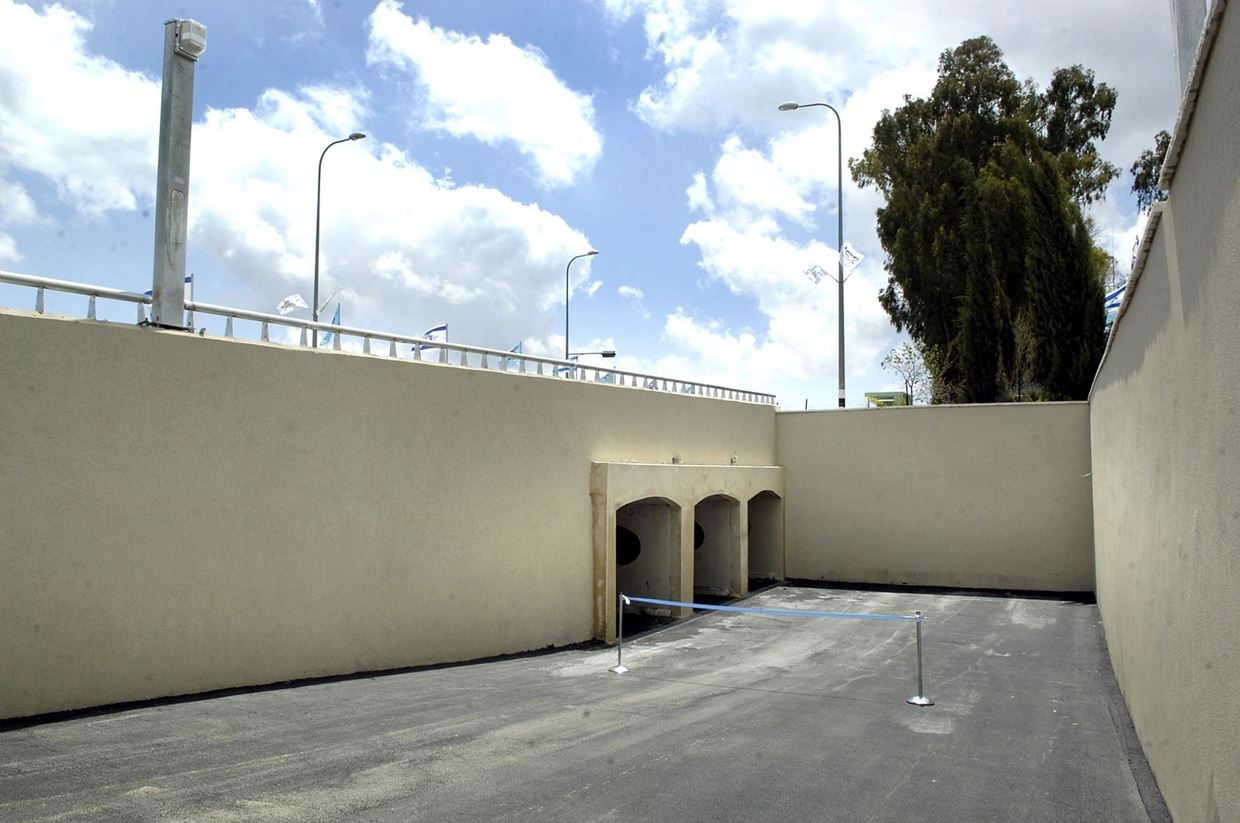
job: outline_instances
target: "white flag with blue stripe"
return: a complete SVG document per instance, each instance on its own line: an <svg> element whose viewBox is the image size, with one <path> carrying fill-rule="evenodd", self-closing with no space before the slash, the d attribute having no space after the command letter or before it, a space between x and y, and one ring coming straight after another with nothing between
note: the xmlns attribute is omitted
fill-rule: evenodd
<svg viewBox="0 0 1240 823"><path fill-rule="evenodd" d="M413 348L417 351L423 351L435 349L440 347L430 344L438 342L448 342L448 324L444 323L427 330L421 337L429 343L418 344Z"/></svg>
<svg viewBox="0 0 1240 823"><path fill-rule="evenodd" d="M522 358L511 358L506 356L501 359L500 369L506 371L515 366L519 371L523 362ZM523 354L523 341L518 343L509 350L511 353L519 355Z"/></svg>

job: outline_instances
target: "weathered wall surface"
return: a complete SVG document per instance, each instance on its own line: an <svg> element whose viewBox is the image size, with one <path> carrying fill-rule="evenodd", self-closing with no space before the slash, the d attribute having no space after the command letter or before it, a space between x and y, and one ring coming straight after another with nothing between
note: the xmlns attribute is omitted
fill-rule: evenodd
<svg viewBox="0 0 1240 823"><path fill-rule="evenodd" d="M1089 475L1088 406L1084 403L966 406L900 407L861 410L781 413L776 416L777 462L785 468L787 577L870 583L1088 592L1093 589L1092 519Z"/></svg>
<svg viewBox="0 0 1240 823"><path fill-rule="evenodd" d="M324 351L301 350L114 325L0 313L0 717L315 676L473 658L584 640L592 637L591 461L727 463L770 465L775 457L772 407Z"/></svg>
<svg viewBox="0 0 1240 823"><path fill-rule="evenodd" d="M1091 408L1099 604L1113 665L1143 747L1171 812L1177 821L1240 821L1240 705L1235 697L1240 676L1240 380L1240 175L1235 136L1240 133L1240 11L1229 3L1209 60L1198 103L1171 188L1171 195L1093 390Z"/></svg>

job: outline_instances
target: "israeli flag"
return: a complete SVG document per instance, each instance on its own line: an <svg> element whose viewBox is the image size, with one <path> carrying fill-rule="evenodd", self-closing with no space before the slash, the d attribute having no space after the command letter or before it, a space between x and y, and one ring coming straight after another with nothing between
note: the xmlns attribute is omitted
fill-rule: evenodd
<svg viewBox="0 0 1240 823"><path fill-rule="evenodd" d="M422 338L432 343L448 341L448 324L445 323L434 327L424 332ZM419 351L424 351L438 348L437 346L426 344L417 344L414 348Z"/></svg>
<svg viewBox="0 0 1240 823"><path fill-rule="evenodd" d="M1127 283L1119 288L1106 295L1104 305L1105 309L1109 311L1114 310L1118 310L1127 287Z"/></svg>
<svg viewBox="0 0 1240 823"><path fill-rule="evenodd" d="M336 332L332 331L328 331L323 333L321 345L323 347L329 346ZM331 324L334 326L339 326L341 321L341 304L338 302Z"/></svg>
<svg viewBox="0 0 1240 823"><path fill-rule="evenodd" d="M557 367L556 372L558 376L575 377L577 369L576 365L563 365ZM579 359L577 355L573 355L568 358L573 364L577 363Z"/></svg>
<svg viewBox="0 0 1240 823"><path fill-rule="evenodd" d="M500 369L506 371L510 369L510 365L520 369L522 361L518 358L503 357L501 360ZM518 355L523 353L523 342L519 342L513 347L509 351Z"/></svg>

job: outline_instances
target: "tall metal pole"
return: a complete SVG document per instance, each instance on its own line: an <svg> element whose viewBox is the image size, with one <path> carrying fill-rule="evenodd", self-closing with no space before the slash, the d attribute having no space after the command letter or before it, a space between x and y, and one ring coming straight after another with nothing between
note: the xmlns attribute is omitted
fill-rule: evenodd
<svg viewBox="0 0 1240 823"><path fill-rule="evenodd" d="M568 360L570 356L569 333L569 310L570 292L569 271L572 263L577 259L597 255L599 251L591 250L586 253L574 256L568 262L566 266L565 283L565 300L566 304L565 313L565 354L564 359Z"/></svg>
<svg viewBox="0 0 1240 823"><path fill-rule="evenodd" d="M321 209L321 185L323 160L328 150L334 145L366 138L364 134L356 132L345 138L331 142L324 149L319 159L316 194L316 213L313 292L312 313L312 320L317 323L320 311L319 296L320 239ZM312 330L313 347L318 348L319 332L317 327Z"/></svg>
<svg viewBox="0 0 1240 823"><path fill-rule="evenodd" d="M193 20L172 19L165 22L165 43L162 75L160 121L156 191L154 252L151 323L161 327L185 329L185 274L187 253L186 244L194 77L196 61L206 48L206 26Z"/></svg>
<svg viewBox="0 0 1240 823"><path fill-rule="evenodd" d="M842 121L838 111L833 107L823 104L835 114L837 121L837 251L838 317L838 408L844 408L846 404L845 380L844 283L844 271L842 259L843 251L842 167Z"/></svg>
<svg viewBox="0 0 1240 823"><path fill-rule="evenodd" d="M837 121L837 247L839 254L837 266L838 304L838 405L842 409L846 403L845 380L844 290L844 269L842 260L843 246L842 169L842 120L837 109L825 102L803 104L790 102L779 105L779 111L789 111L809 107L825 107L833 112Z"/></svg>

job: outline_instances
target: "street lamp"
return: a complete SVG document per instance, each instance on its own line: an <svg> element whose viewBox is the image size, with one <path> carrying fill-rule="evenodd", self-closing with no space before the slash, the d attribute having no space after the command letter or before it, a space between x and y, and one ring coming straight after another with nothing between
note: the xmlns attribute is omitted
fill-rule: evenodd
<svg viewBox="0 0 1240 823"><path fill-rule="evenodd" d="M566 306L565 311L565 360L569 359L569 302L570 298L569 287L569 270L572 263L577 259L597 255L599 252L595 250L591 250L583 254L577 255L571 258L566 266L565 285Z"/></svg>
<svg viewBox="0 0 1240 823"><path fill-rule="evenodd" d="M581 352L574 352L568 353L567 358L591 355L601 356L603 358L615 358L617 353L613 350L605 350L601 351Z"/></svg>
<svg viewBox="0 0 1240 823"><path fill-rule="evenodd" d="M825 107L833 112L837 121L837 144L838 154L837 177L837 247L839 254L836 282L838 287L838 407L845 408L845 348L844 325L844 273L842 256L843 252L842 170L842 123L839 112L832 106L824 102L801 104L794 102L787 102L778 106L779 111L793 111L800 108L815 107Z"/></svg>
<svg viewBox="0 0 1240 823"><path fill-rule="evenodd" d="M321 181L323 160L327 152L331 147L341 143L365 139L366 135L359 132L354 132L345 138L331 142L324 149L320 157L318 168L318 178L316 196L315 252L312 315L312 319L317 325L320 309L319 303L320 227L321 203ZM319 333L317 327L313 331L313 347L318 348Z"/></svg>

